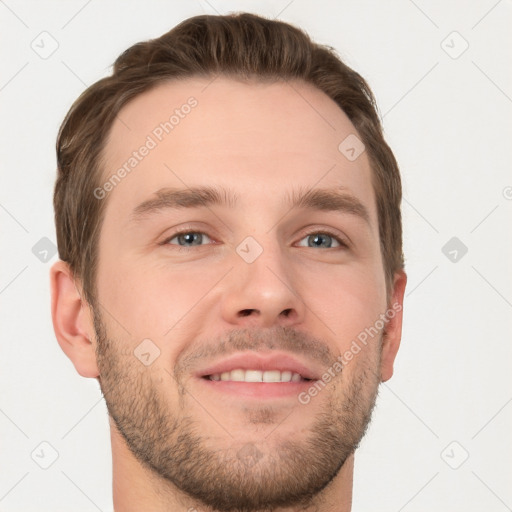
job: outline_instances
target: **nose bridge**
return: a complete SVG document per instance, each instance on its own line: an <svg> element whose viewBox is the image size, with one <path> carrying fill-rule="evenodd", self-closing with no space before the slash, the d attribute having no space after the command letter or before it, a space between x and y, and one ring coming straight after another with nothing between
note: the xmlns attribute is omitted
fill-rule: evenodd
<svg viewBox="0 0 512 512"><path fill-rule="evenodd" d="M275 324L289 324L298 321L303 315L302 303L295 288L296 284L293 277L292 271L286 261L286 256L275 237L275 232L271 232L264 235L248 236L240 242L236 248L234 256L234 266L229 286L223 299L223 314L226 320L232 323L257 324L261 326L271 326Z"/></svg>

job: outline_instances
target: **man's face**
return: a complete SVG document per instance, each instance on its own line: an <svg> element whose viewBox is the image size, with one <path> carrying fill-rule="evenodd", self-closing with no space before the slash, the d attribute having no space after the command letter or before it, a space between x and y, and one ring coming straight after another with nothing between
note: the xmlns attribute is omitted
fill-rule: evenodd
<svg viewBox="0 0 512 512"><path fill-rule="evenodd" d="M321 92L303 83L243 84L221 77L215 80L197 79L164 84L136 98L121 111L105 148L105 181L138 152L137 162L110 193L100 236L95 319L100 380L111 416L135 456L172 487L221 510L249 509L306 502L330 482L359 443L369 420L380 379L381 327L340 370L334 363L366 329L371 328L388 307L370 165L365 151L353 161L337 148L356 129L336 104ZM218 190L226 204L192 200L185 195L200 186ZM330 369L331 379L310 394L309 390ZM317 189L339 194L340 200L311 194ZM160 123L168 122L175 109L179 111L168 134ZM292 202L305 193L307 198L293 207ZM181 108L193 96L194 107ZM176 190L184 191L177 198L167 195Z"/></svg>

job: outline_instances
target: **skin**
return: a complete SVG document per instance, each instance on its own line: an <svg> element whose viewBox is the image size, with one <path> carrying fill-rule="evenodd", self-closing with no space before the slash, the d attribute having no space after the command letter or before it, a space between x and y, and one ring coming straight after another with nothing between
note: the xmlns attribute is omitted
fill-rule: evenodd
<svg viewBox="0 0 512 512"><path fill-rule="evenodd" d="M337 149L341 141L357 131L339 107L322 92L304 83L244 84L221 76L213 81L200 78L165 84L143 94L124 107L113 126L105 153L105 179L109 178L168 116L193 96L199 103L109 194L99 242L96 313L82 298L80 281L74 279L67 264L59 260L51 269L53 327L60 345L82 376L98 379L115 400L114 380L104 373L111 369L106 358L98 360L98 315L112 343L112 355L142 390L153 384L162 405L178 417L188 416L207 435L204 446L223 453L250 444L257 447L262 457L255 468L266 469L287 440L305 444L321 414L346 400L351 386L359 382L358 398L370 414L379 382L390 379L401 336L401 310L387 323L385 335L376 336L344 367L343 372L305 406L294 398L247 400L237 395L228 397L205 388L192 374L213 361L209 351L214 344L228 339L228 333L239 332L241 342L250 348L247 333L259 332L267 349L272 339L279 346L279 329L303 334L307 343L317 341L331 361L348 350L353 340L393 304L402 306L406 277L403 272L397 272L388 297L379 242L378 223L369 162L365 151L352 163ZM114 505L117 512L141 510L210 510L147 468L130 450L111 417ZM219 184L236 192L238 205L163 211L138 223L130 220L132 210L163 187L183 188ZM358 199L368 211L368 222L351 213L290 209L283 198L294 188L339 188ZM354 457L351 453L326 487L308 503L310 511L350 511ZM177 227L208 235L200 245L181 252L174 237ZM329 230L350 242L347 249L328 237L333 247L308 247L308 232L316 234ZM132 355L143 339L151 339L161 355L148 367ZM255 261L247 264L235 249L249 235L264 249ZM321 373L328 369L327 359L310 351L300 359ZM296 505L274 509L279 511L304 510ZM121 381L118 392L135 393Z"/></svg>

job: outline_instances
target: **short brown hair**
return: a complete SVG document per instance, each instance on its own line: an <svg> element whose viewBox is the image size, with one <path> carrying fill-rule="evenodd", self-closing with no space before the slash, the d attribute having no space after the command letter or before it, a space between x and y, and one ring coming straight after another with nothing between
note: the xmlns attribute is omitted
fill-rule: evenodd
<svg viewBox="0 0 512 512"><path fill-rule="evenodd" d="M366 148L371 163L378 216L381 251L389 293L395 272L403 268L401 211L401 181L397 163L391 150L384 139L374 97L368 85L360 75L343 63L332 48L314 43L305 32L289 24L245 13L221 16L201 15L187 19L159 38L135 44L117 58L112 74L91 85L72 105L61 126L56 144L58 171L54 194L55 217L59 257L69 264L75 278L81 279L85 299L93 305L97 294L95 283L99 237L106 200L99 200L93 193L101 182L104 151L109 132L117 115L127 102L156 85L171 80L222 75L243 80L301 80L313 85L335 101L353 123Z"/></svg>

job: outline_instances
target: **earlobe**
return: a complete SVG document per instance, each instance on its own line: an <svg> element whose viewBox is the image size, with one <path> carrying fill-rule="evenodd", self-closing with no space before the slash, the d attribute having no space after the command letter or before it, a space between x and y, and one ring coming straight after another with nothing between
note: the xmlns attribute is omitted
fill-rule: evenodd
<svg viewBox="0 0 512 512"><path fill-rule="evenodd" d="M386 326L385 333L382 343L381 372L381 381L385 382L391 378L393 374L393 366L400 344L402 332L403 302L407 278L405 271L398 271L395 275L392 297L388 307L387 316L389 320Z"/></svg>
<svg viewBox="0 0 512 512"><path fill-rule="evenodd" d="M97 378L99 374L96 362L94 329L90 307L82 298L76 286L73 274L68 264L62 261L57 261L50 270L51 290L51 309L54 331L60 346L64 352L71 360L79 374L83 376Z"/></svg>

